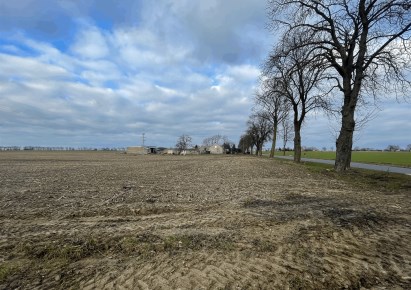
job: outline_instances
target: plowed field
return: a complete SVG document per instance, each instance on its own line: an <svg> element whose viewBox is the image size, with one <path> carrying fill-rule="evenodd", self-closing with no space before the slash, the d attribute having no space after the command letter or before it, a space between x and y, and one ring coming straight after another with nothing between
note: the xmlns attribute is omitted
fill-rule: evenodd
<svg viewBox="0 0 411 290"><path fill-rule="evenodd" d="M248 156L138 156L116 153L87 152L0 152L0 289L411 289L411 202L410 183L399 190L392 191L344 181L333 176L309 171L306 167L288 162Z"/></svg>

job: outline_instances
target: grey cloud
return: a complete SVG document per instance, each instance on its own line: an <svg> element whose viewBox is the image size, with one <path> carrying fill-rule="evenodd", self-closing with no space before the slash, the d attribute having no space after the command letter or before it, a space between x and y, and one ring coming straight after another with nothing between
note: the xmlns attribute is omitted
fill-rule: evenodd
<svg viewBox="0 0 411 290"><path fill-rule="evenodd" d="M255 62L256 58L260 59L267 51L270 39L269 34L265 29L265 12L266 0L254 1L250 0L208 1L186 1L168 1L146 2L143 11L149 12L142 16L144 25L155 31L159 35L172 41L179 41L193 47L192 58L202 63L206 62L241 63L245 61Z"/></svg>
<svg viewBox="0 0 411 290"><path fill-rule="evenodd" d="M85 1L67 0L62 0L58 1L52 0L21 0L17 1L1 1L0 6L0 31L6 32L16 30L22 30L43 37L67 37L71 30L73 25L73 21L80 18L100 21L114 24L122 23L133 24L139 21L137 17L140 7L140 1L128 0L116 1L118 0L89 0Z"/></svg>
<svg viewBox="0 0 411 290"><path fill-rule="evenodd" d="M22 31L45 40L55 41L59 39L66 42L74 37L74 29L79 28L79 23L100 24L108 23L106 29L111 30L133 27L148 30L155 34L159 41L156 45L158 49L167 48L167 44L173 44L172 49L179 46L183 49L188 49L191 53L191 60L186 58L186 62L190 61L202 63L210 62L237 63L260 61L265 55L271 43L270 34L265 30L266 12L266 0L193 1L189 0L173 1L169 0L153 1L113 0L99 1L95 0L83 1L64 0L60 1L44 0L22 0L18 1L3 1L0 5L0 32L7 33ZM86 47L84 53L88 53Z"/></svg>
<svg viewBox="0 0 411 290"><path fill-rule="evenodd" d="M0 46L0 65L0 145L22 145L123 146L139 144L141 132L145 132L150 145L173 146L179 134L191 134L198 145L204 137L220 133L228 136L234 142L243 132L252 104L252 97L257 84L259 62L270 42L264 27L265 0L194 1L190 0L172 1L139 1L137 7L128 6L130 10L123 20L119 20L123 8L119 6L117 1L72 1L33 1L23 0L0 5L17 19L28 18L13 22L23 30L31 24L41 22L41 13L35 15L38 10L50 3L47 14L59 9L58 15L63 15L70 21L76 17L86 19L76 26L75 43L69 43L69 50L56 48L46 40L41 42L32 38L17 37L8 45ZM360 143L378 142L379 134L392 135L394 140L404 142L394 136L406 136L402 132L411 131L408 113L411 109L408 105L393 107L387 104L392 110L380 114L378 130L370 126L361 131ZM317 119L312 118L303 130L303 144L309 146L334 146L334 141L326 118L317 115ZM93 18L97 12L99 18L117 23L113 28L101 28L86 18ZM33 50L33 56L18 57L20 46L25 46ZM52 35L55 28L36 27ZM94 36L102 45L96 46L87 35ZM25 5L33 11L17 11L20 5ZM13 23L8 20L1 24L0 30ZM121 1L124 6L138 1ZM135 19L129 15L136 9Z"/></svg>
<svg viewBox="0 0 411 290"><path fill-rule="evenodd" d="M64 69L58 66L46 64L31 58L25 58L16 56L12 56L0 53L0 78L11 80L18 78L25 78L30 79L34 78L39 79L60 78L68 77L69 73Z"/></svg>
<svg viewBox="0 0 411 290"><path fill-rule="evenodd" d="M234 136L241 130L248 114L249 103L242 101L246 96L251 94L251 89L244 85L227 82L219 84L226 89L219 92L200 81L196 90L194 85L192 89L196 94L188 93L177 85L173 88L161 87L147 81L135 80L135 86L125 86L121 89L115 90L74 82L69 79L56 79L49 75L50 80L34 79L28 81L10 82L3 79L0 83L1 92L3 96L0 100L2 132L11 137L25 128L33 128L32 135L46 134L51 143L56 140L54 135L76 135L87 136L104 135L120 142L115 136L133 135L146 130L158 139L151 139L155 145L171 144L174 138L185 132L192 134L199 144L205 136L219 133ZM16 68L16 72L26 69L23 61ZM190 77L182 87L190 86ZM121 83L125 84L131 80L124 78ZM94 138L95 142L101 142L99 138ZM196 72L194 79L198 78ZM22 140L28 140L25 136Z"/></svg>

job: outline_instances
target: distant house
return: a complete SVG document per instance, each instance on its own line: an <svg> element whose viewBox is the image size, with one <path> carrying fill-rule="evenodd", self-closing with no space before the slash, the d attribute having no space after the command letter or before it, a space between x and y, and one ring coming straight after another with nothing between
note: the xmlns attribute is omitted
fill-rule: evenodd
<svg viewBox="0 0 411 290"><path fill-rule="evenodd" d="M157 147L156 149L156 153L159 154L167 154L167 151L168 149L164 147Z"/></svg>
<svg viewBox="0 0 411 290"><path fill-rule="evenodd" d="M163 154L174 155L191 155L200 154L199 150L194 148L190 149L182 150L180 151L179 149L175 148L171 149L166 149Z"/></svg>
<svg viewBox="0 0 411 290"><path fill-rule="evenodd" d="M164 154L172 155L176 155L178 154L178 150L176 149L166 149L165 151L164 149Z"/></svg>
<svg viewBox="0 0 411 290"><path fill-rule="evenodd" d="M215 145L205 146L201 146L197 148L197 152L200 154L222 154L226 153L224 148L223 146L218 144L213 144Z"/></svg>
<svg viewBox="0 0 411 290"><path fill-rule="evenodd" d="M224 154L225 152L224 147L222 145L214 144L216 145L209 146L207 147L207 151L211 152L209 153L212 154Z"/></svg>

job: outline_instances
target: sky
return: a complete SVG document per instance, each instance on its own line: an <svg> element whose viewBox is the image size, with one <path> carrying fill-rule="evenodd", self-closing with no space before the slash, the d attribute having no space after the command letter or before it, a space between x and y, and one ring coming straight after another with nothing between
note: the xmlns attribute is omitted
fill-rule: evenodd
<svg viewBox="0 0 411 290"><path fill-rule="evenodd" d="M142 145L141 137L144 132L147 145L173 147L181 134L191 135L194 144L201 144L203 139L216 134L225 135L236 144L246 128L246 122L252 110L254 94L258 86L261 65L274 44L276 33L267 29L266 0L159 0L155 1L121 0L20 0L16 1L0 0L0 146L124 147ZM373 119L356 132L354 146L380 148L393 144L403 147L411 143L411 102L397 102L391 98L382 98ZM338 122L318 113L309 117L303 129L303 146L334 148Z"/></svg>

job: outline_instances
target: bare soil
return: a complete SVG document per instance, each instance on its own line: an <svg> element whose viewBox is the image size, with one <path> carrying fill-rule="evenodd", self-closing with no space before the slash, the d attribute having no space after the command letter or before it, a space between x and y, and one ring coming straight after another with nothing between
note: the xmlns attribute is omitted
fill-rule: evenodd
<svg viewBox="0 0 411 290"><path fill-rule="evenodd" d="M0 289L411 289L411 208L410 177L402 187L390 190L312 170L289 162L249 156L139 156L115 153L89 152L0 152Z"/></svg>

